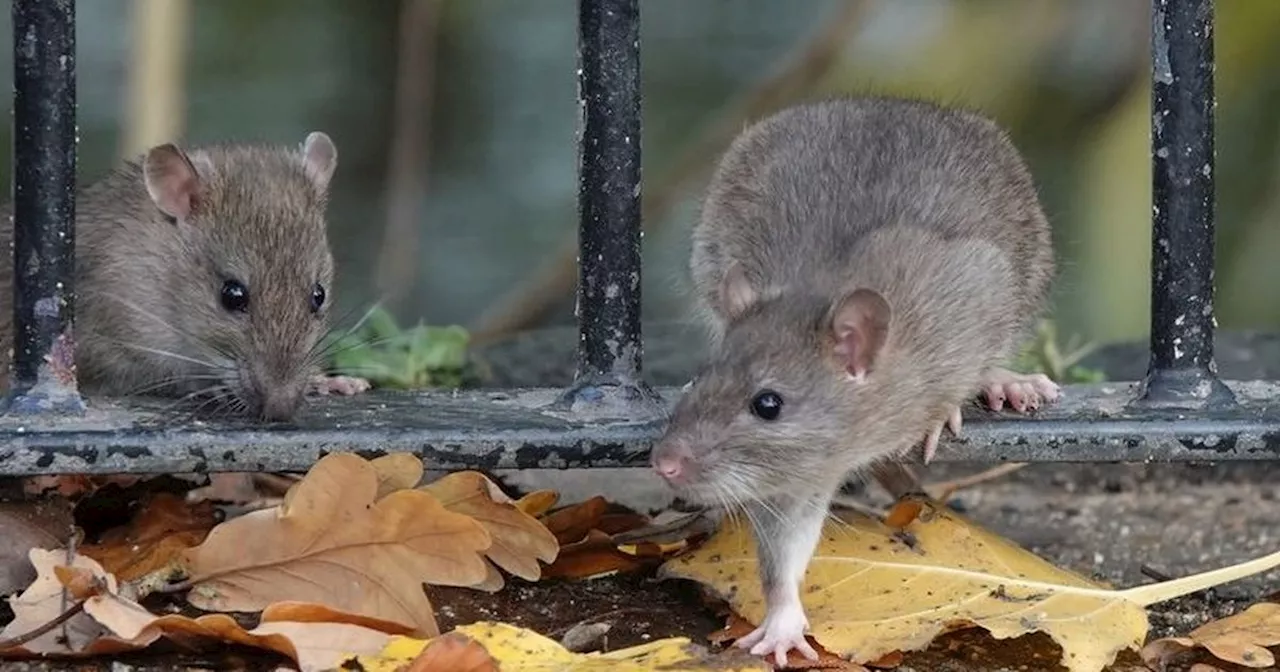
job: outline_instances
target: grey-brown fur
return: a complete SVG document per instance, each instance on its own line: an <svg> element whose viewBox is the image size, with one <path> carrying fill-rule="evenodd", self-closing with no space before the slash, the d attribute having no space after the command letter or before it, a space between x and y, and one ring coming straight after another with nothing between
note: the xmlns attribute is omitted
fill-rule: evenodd
<svg viewBox="0 0 1280 672"><path fill-rule="evenodd" d="M143 176L143 158L125 163L100 180L78 191L76 210L76 359L82 385L88 393L184 395L225 385L214 394L252 412L285 418L296 408L315 365L315 345L326 329L329 300L317 314L310 309L311 290L318 281L332 297L333 263L326 235L327 176L319 183L309 174L301 149L252 145L218 145L186 151L200 176L201 193L187 221L169 219L150 198ZM7 356L12 342L12 258L0 254L0 348ZM223 282L233 277L249 288L250 308L246 314L228 311L219 303ZM9 227L0 227L0 241L8 243L13 233ZM7 204L2 211L6 219L13 209Z"/></svg>
<svg viewBox="0 0 1280 672"><path fill-rule="evenodd" d="M718 482L723 496L746 500L800 489L833 490L846 472L909 449L953 406L976 394L981 370L1006 362L1043 306L1054 269L1050 232L1028 171L1002 129L979 115L914 101L872 98L828 101L791 108L751 126L731 145L711 183L693 238L691 269L697 295L716 342L712 358L675 411L668 437L692 445L702 477ZM842 372L826 355L828 315L834 301L858 286L881 291L894 311L884 358L864 384L851 392ZM726 321L718 292L729 263L737 261L761 300L736 321ZM778 390L786 402L779 420L764 423L749 412L750 398L764 386Z"/></svg>
<svg viewBox="0 0 1280 672"><path fill-rule="evenodd" d="M751 126L732 143L713 179L693 236L691 267L697 299L712 336L711 358L676 406L666 434L653 450L654 466L688 498L708 504L744 504L756 539L767 613L758 628L737 642L757 654L772 653L783 666L789 649L817 658L803 636L807 624L799 589L832 497L849 473L862 474L907 452L989 381L983 375L1007 361L1044 303L1054 268L1050 232L1027 169L1003 131L984 117L920 102L885 99L831 100L792 108ZM752 414L752 399L765 388L779 393L783 405L772 420Z"/></svg>

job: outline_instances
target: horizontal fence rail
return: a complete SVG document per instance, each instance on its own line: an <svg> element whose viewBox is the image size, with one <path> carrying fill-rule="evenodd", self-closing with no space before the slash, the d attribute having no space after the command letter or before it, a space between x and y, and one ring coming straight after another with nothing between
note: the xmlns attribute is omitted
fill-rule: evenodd
<svg viewBox="0 0 1280 672"><path fill-rule="evenodd" d="M434 469L641 467L680 389L651 389L641 380L640 61L638 0L579 0L579 212L578 367L570 389L394 393L312 401L295 423L267 425L233 419L199 420L175 415L163 401L95 399L88 409L49 399L77 400L73 374L64 364L73 309L75 142L74 2L70 0L13 0L14 52L15 349L9 411L0 417L0 474L304 470L329 451L355 450L370 456L394 452L415 452ZM1066 387L1062 400L1029 416L967 408L964 436L944 439L937 461L1036 461L1040 462L1277 460L1280 456L1280 381L1220 381L1215 370L1213 297L1214 169L1213 0L1152 0L1152 149L1153 187L1150 363L1145 380Z"/></svg>

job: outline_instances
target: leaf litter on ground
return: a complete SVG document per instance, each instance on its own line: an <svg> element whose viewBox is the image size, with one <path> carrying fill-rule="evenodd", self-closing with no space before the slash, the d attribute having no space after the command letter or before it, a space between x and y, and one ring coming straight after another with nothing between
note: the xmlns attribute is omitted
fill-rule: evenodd
<svg viewBox="0 0 1280 672"><path fill-rule="evenodd" d="M1220 661L1250 668L1274 668L1277 656L1267 648L1280 646L1280 603L1262 602L1251 606L1244 611L1200 626L1184 636L1161 638L1148 643L1142 650L1143 661L1154 670L1164 670L1171 660L1185 653L1202 647Z"/></svg>
<svg viewBox="0 0 1280 672"><path fill-rule="evenodd" d="M828 522L808 569L802 596L813 639L836 654L864 664L891 653L925 649L939 634L976 625L1000 640L1042 631L1062 647L1062 665L1071 672L1097 672L1112 662L1121 650L1141 648L1148 631L1147 606L1280 566L1280 552L1238 565L1163 583L1116 590L1051 564L931 500L920 510L887 518L903 523L900 530L852 511ZM703 545L666 563L659 576L692 579L709 586L751 623L760 623L765 610L749 528L733 517Z"/></svg>

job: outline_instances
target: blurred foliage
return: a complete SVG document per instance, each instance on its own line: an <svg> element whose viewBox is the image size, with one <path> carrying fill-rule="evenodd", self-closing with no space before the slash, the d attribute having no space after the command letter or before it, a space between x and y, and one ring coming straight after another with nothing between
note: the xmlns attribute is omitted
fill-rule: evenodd
<svg viewBox="0 0 1280 672"><path fill-rule="evenodd" d="M409 389L433 387L457 388L471 381L472 372L467 353L469 334L464 328L457 326L435 327L420 323L412 328L401 328L392 315L381 307L374 307L351 331L333 336L323 346L330 355L330 369L334 372L366 378L378 388Z"/></svg>
<svg viewBox="0 0 1280 672"><path fill-rule="evenodd" d="M1105 371L1080 366L1079 362L1096 348L1095 343L1083 343L1079 337L1074 335L1063 344L1059 344L1056 324L1048 320L1042 320L1037 323L1034 335L1014 361L1012 368L1023 373L1043 373L1053 380L1062 384L1083 383L1097 383L1106 381Z"/></svg>

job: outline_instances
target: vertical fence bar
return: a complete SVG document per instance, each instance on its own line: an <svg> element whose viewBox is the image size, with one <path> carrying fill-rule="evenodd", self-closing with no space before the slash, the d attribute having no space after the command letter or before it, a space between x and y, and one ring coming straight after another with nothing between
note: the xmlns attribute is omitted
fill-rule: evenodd
<svg viewBox="0 0 1280 672"><path fill-rule="evenodd" d="M1213 308L1215 202L1214 185L1214 0L1152 0L1152 120L1153 224L1150 364L1138 402L1151 405L1208 406L1234 403L1234 395L1216 376L1214 357L1215 318Z"/></svg>
<svg viewBox="0 0 1280 672"><path fill-rule="evenodd" d="M74 310L74 243L76 140L75 0L12 0L14 67L13 112L13 154L14 356L12 384L14 409L46 410L59 405L80 406L75 384L70 333Z"/></svg>
<svg viewBox="0 0 1280 672"><path fill-rule="evenodd" d="M579 67L578 74L580 117L579 158L579 282L577 304L580 342L575 387L603 384L637 385L641 362L641 325L640 116L639 0L579 0Z"/></svg>

